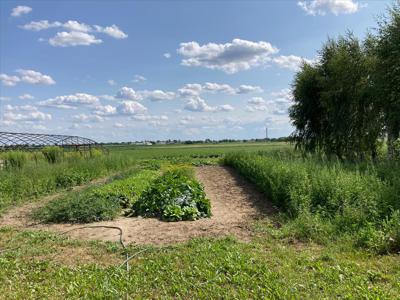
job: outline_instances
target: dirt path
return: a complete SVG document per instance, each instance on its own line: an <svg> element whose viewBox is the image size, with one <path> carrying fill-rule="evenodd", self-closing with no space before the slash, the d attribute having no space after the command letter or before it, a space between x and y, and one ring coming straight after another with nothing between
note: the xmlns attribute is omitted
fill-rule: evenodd
<svg viewBox="0 0 400 300"><path fill-rule="evenodd" d="M123 230L123 238L125 243L162 245L182 242L195 237L206 236L221 236L232 234L242 239L249 239L252 233L249 228L249 223L257 217L274 213L274 209L254 187L237 175L235 171L229 168L218 166L204 166L196 169L196 178L203 183L207 196L211 201L213 217L196 221L174 222L165 222L152 218L143 218L139 217L133 218L121 217L112 221L98 222L84 225L95 225L118 226ZM81 224L74 225L66 224L36 224L26 216L38 203L24 205L8 212L0 220L0 226L9 225L17 228L46 230L62 232L81 227ZM71 237L81 239L92 239L117 241L119 237L117 229L80 229L68 233ZM50 196L39 203L44 203L56 197Z"/></svg>

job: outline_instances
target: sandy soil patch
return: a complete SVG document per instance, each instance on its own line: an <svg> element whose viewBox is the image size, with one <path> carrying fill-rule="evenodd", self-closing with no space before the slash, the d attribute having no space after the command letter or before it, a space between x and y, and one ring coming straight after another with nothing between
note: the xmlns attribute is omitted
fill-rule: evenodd
<svg viewBox="0 0 400 300"><path fill-rule="evenodd" d="M243 240L248 240L253 234L249 227L253 220L275 213L275 211L271 204L253 186L238 175L233 169L220 166L204 166L196 169L196 177L204 185L207 196L211 201L213 217L194 221L170 222L165 222L152 218L144 218L138 217L132 218L120 217L112 221L98 222L83 225L92 226L104 225L120 227L123 231L123 240L125 244L143 244L163 245L186 241L192 238L206 236L216 237L217 236L234 235ZM33 208L55 198L55 195L44 198L41 202L31 203L11 210L0 219L0 226L8 225L22 229L34 229L64 232L76 228L82 227L82 224L38 224L27 217ZM119 230L103 228L88 228L71 231L67 234L74 238L83 239L119 241Z"/></svg>

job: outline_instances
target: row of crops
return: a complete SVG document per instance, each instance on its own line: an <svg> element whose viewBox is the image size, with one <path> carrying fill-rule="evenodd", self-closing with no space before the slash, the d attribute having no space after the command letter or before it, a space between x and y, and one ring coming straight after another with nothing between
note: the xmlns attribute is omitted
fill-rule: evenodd
<svg viewBox="0 0 400 300"><path fill-rule="evenodd" d="M52 201L34 211L32 217L43 222L54 223L70 222L75 223L85 223L108 220L112 220L122 214L126 216L134 216L153 217L168 221L194 220L211 216L210 202L206 197L202 186L194 177L193 167L187 166L174 166L162 171L138 168L131 172L124 178L118 178L104 185L91 187L81 192L71 192L62 197Z"/></svg>
<svg viewBox="0 0 400 300"><path fill-rule="evenodd" d="M380 252L398 252L400 248L400 177L399 169L384 164L364 166L360 165L323 162L311 157L307 158L296 157L291 154L278 153L266 155L262 153L255 154L234 153L225 156L224 163L235 168L245 177L256 185L283 213L284 222L280 234L286 234L302 240L323 241L327 239L334 240L346 236L354 240L357 245Z"/></svg>

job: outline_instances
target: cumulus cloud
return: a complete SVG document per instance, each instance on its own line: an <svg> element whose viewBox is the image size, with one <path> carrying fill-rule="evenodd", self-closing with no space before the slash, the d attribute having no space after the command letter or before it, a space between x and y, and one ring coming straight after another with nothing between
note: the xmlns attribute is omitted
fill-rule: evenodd
<svg viewBox="0 0 400 300"><path fill-rule="evenodd" d="M258 93L263 92L263 90L262 88L258 86L244 85L240 85L238 89L237 87L236 93L239 94L244 94L256 92Z"/></svg>
<svg viewBox="0 0 400 300"><path fill-rule="evenodd" d="M232 42L223 44L210 43L201 45L194 41L180 44L180 48L176 52L183 57L181 64L185 66L192 66L203 67L211 69L221 70L229 74L235 73L239 71L245 70L262 65L271 60L270 56L278 52L278 49L269 43L264 41L255 42L241 39L233 39Z"/></svg>
<svg viewBox="0 0 400 300"><path fill-rule="evenodd" d="M103 27L98 25L90 25L73 20L70 20L64 23L58 21L50 22L47 20L41 20L39 21L33 21L22 26L21 27L22 29L34 31L40 31L52 28L61 28L67 31L57 32L56 35L48 40L49 44L53 46L60 47L83 46L88 46L94 44L98 44L102 43L102 40L97 38L93 33L102 33L107 35L116 39L124 39L129 36L121 30L118 26L114 24L110 26Z"/></svg>
<svg viewBox="0 0 400 300"><path fill-rule="evenodd" d="M116 128L121 128L125 127L124 124L117 122L115 122L113 126Z"/></svg>
<svg viewBox="0 0 400 300"><path fill-rule="evenodd" d="M53 37L49 39L49 44L55 47L59 47L84 46L88 46L94 44L98 44L102 43L102 39L96 39L96 37L95 36L84 32L72 31L70 32L59 32Z"/></svg>
<svg viewBox="0 0 400 300"><path fill-rule="evenodd" d="M94 114L98 115L103 116L115 115L117 112L117 108L111 105L99 105L95 107L95 109Z"/></svg>
<svg viewBox="0 0 400 300"><path fill-rule="evenodd" d="M163 56L168 59L171 58L171 54L167 52L168 53L164 53Z"/></svg>
<svg viewBox="0 0 400 300"><path fill-rule="evenodd" d="M357 12L362 6L359 2L352 0L307 0L303 1L299 1L298 4L307 14L315 16L316 15L326 15L327 12L331 12L335 15L344 14L352 14Z"/></svg>
<svg viewBox="0 0 400 300"><path fill-rule="evenodd" d="M147 110L147 108L141 104L135 101L123 101L118 105L117 109L118 113L124 115L129 115L142 114L146 112Z"/></svg>
<svg viewBox="0 0 400 300"><path fill-rule="evenodd" d="M205 84L193 83L184 85L182 88L178 89L178 95L184 98L198 96L203 93L223 93L232 95L239 94L244 94L256 92L263 92L262 88L258 86L244 85L240 85L237 89L227 84L214 83L206 82Z"/></svg>
<svg viewBox="0 0 400 300"><path fill-rule="evenodd" d="M0 79L3 85L8 86L15 86L20 80L20 78L14 75L8 75L3 73L1 74L0 75Z"/></svg>
<svg viewBox="0 0 400 300"><path fill-rule="evenodd" d="M142 96L133 89L128 87L122 87L117 93L115 97L116 98L118 99L129 100L139 101L142 100Z"/></svg>
<svg viewBox="0 0 400 300"><path fill-rule="evenodd" d="M81 114L75 115L71 118L75 121L78 122L103 122L104 120L105 119L98 115L89 115L83 113Z"/></svg>
<svg viewBox="0 0 400 300"><path fill-rule="evenodd" d="M39 105L43 106L60 108L63 109L74 109L78 106L82 105L89 106L99 105L99 100L97 96L92 95L84 93L77 93L75 94L59 96L58 96L54 98L51 98L47 100L39 102Z"/></svg>
<svg viewBox="0 0 400 300"><path fill-rule="evenodd" d="M19 73L21 81L31 84L37 84L52 85L56 83L49 75L46 75L36 71L32 70L18 69L17 72Z"/></svg>
<svg viewBox="0 0 400 300"><path fill-rule="evenodd" d="M168 121L168 116L164 115L151 115L140 114L133 116L132 119L139 121Z"/></svg>
<svg viewBox="0 0 400 300"><path fill-rule="evenodd" d="M3 116L3 121L11 123L19 121L33 121L31 122L38 121L44 121L51 120L52 118L51 114L44 113L38 110L38 108L34 106L29 105L17 106L6 105L4 109L5 111L4 115Z"/></svg>
<svg viewBox="0 0 400 300"><path fill-rule="evenodd" d="M286 68L295 71L299 70L300 66L304 62L311 64L315 61L301 57L293 55L286 56L282 56L284 55L273 58L273 62L277 64L277 65L282 68Z"/></svg>
<svg viewBox="0 0 400 300"><path fill-rule="evenodd" d="M98 32L104 33L116 39L124 39L128 37L129 36L125 33L120 29L119 29L117 25L113 24L113 25L105 27L94 25L95 30Z"/></svg>
<svg viewBox="0 0 400 300"><path fill-rule="evenodd" d="M18 98L22 100L30 100L34 99L34 96L31 95L27 93L24 94L19 96Z"/></svg>
<svg viewBox="0 0 400 300"><path fill-rule="evenodd" d="M171 100L175 98L175 93L173 92L168 92L160 90L156 90L150 91L144 90L146 91L141 91L139 92L143 99L148 99L155 102L160 101Z"/></svg>
<svg viewBox="0 0 400 300"><path fill-rule="evenodd" d="M49 75L45 75L39 72L32 70L19 69L15 72L19 73L19 76L14 75L0 74L0 81L1 81L3 85L10 86L14 86L19 82L24 82L30 84L37 84L52 85L56 83Z"/></svg>
<svg viewBox="0 0 400 300"><path fill-rule="evenodd" d="M230 111L234 109L231 105L227 104L216 106L211 106L207 104L205 100L198 96L196 96L187 100L186 105L185 103L184 109L195 112L223 112Z"/></svg>
<svg viewBox="0 0 400 300"><path fill-rule="evenodd" d="M22 15L30 13L32 10L32 8L28 6L17 6L12 9L11 14L12 17L18 17Z"/></svg>

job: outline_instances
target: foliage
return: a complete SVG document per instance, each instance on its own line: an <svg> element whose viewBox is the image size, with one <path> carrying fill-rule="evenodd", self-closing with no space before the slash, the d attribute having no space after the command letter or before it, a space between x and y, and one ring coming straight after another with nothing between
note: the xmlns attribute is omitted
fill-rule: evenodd
<svg viewBox="0 0 400 300"><path fill-rule="evenodd" d="M368 169L362 173L339 163L333 164L322 164L316 159L311 158L305 159L261 155L238 153L225 156L224 164L232 166L248 179L252 181L267 197L293 220L288 222L289 231L298 238L302 239L324 240L327 236L334 237L343 234L353 234L357 236L366 233L365 228L371 226L378 231L384 220L396 220L397 215L390 217L392 209L399 209L399 183L397 179L400 174L398 170L390 174L385 174L388 179L384 181L378 178L378 174L383 171L380 166ZM395 221L391 222L387 221L387 228L392 228L396 233ZM389 229L382 229L384 233L390 231ZM391 250L398 251L396 247L392 247ZM387 243L382 240L382 245Z"/></svg>
<svg viewBox="0 0 400 300"><path fill-rule="evenodd" d="M144 170L132 176L125 179L120 180L116 180L108 184L101 186L90 191L90 195L93 197L104 198L109 198L119 203L122 208L126 208L131 207L132 204L136 202L138 198L145 189L150 185L152 181L158 177L160 173L156 171L150 170Z"/></svg>
<svg viewBox="0 0 400 300"><path fill-rule="evenodd" d="M47 146L49 147L44 147L41 151L48 162L53 164L60 161L62 158L64 153L63 149L57 146Z"/></svg>
<svg viewBox="0 0 400 300"><path fill-rule="evenodd" d="M210 201L205 198L205 194L202 185L194 179L187 176L185 169L174 169L167 172L161 177L153 182L151 186L147 189L133 205L132 210L134 215L138 215L146 217L158 217L166 221L195 220L204 217L211 217Z"/></svg>
<svg viewBox="0 0 400 300"><path fill-rule="evenodd" d="M28 155L26 152L20 151L9 151L2 155L1 159L5 160L4 161L5 167L7 169L20 169L26 164Z"/></svg>
<svg viewBox="0 0 400 300"><path fill-rule="evenodd" d="M110 197L99 197L92 194L90 190L82 193L70 193L63 197L51 201L44 206L33 211L32 216L35 219L47 223L87 223L113 219L120 213L121 209L119 203Z"/></svg>

